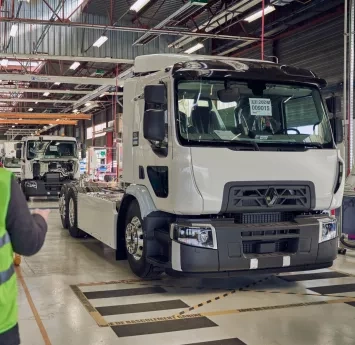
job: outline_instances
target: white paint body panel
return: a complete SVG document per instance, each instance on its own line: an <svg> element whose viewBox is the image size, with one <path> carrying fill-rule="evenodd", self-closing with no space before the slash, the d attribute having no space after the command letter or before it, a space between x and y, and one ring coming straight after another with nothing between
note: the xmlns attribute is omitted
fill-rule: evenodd
<svg viewBox="0 0 355 345"><path fill-rule="evenodd" d="M78 193L78 228L84 231L115 250L117 247L117 221L118 215L116 209L116 203L85 194Z"/></svg>
<svg viewBox="0 0 355 345"><path fill-rule="evenodd" d="M196 182L197 187L203 198L203 213L207 214L211 213L213 214L218 213L221 209L224 187L227 182L254 181L309 181L314 183L316 196L316 210L326 210L331 208L333 197L333 192L337 175L337 163L339 158L337 150L310 150L303 152L234 151L226 148L212 148L194 147L191 148L194 177Z"/></svg>

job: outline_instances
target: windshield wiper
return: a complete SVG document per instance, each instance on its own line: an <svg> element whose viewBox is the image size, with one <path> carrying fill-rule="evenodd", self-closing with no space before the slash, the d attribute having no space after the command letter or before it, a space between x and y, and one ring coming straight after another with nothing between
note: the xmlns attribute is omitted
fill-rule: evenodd
<svg viewBox="0 0 355 345"><path fill-rule="evenodd" d="M234 143L232 144L237 143L243 145L245 145L254 147L255 151L260 151L260 149L257 143L258 142L253 141L243 140L235 140L231 141L226 141L232 143Z"/></svg>

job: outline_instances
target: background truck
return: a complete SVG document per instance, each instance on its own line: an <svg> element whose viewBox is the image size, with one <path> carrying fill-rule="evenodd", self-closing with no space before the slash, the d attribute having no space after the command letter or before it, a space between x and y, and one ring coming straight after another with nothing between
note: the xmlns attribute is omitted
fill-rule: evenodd
<svg viewBox="0 0 355 345"><path fill-rule="evenodd" d="M84 237L89 234L116 250L116 259L128 259L132 271L140 277L152 277L164 272L186 274L217 274L226 275L319 269L331 266L337 252L337 219L323 213L341 207L344 184L344 163L336 146L343 139L342 122L335 116L339 107L338 99L333 97L326 102L333 115L330 121L320 90L327 83L308 70L261 61L217 57L176 55L153 55L135 58L134 76L124 82L123 125L123 167L122 190L106 189L96 191L73 184L66 185L62 191L61 212L63 223L74 237Z"/></svg>
<svg viewBox="0 0 355 345"><path fill-rule="evenodd" d="M76 139L72 137L54 136L36 136L24 137L21 143L17 144L16 157L21 160L21 187L28 201L30 197L49 196L59 196L62 185L78 179L80 175L80 170L78 154L78 147Z"/></svg>
<svg viewBox="0 0 355 345"><path fill-rule="evenodd" d="M0 159L3 166L5 168L11 171L17 178L20 182L21 176L21 165L20 161L21 160L16 157L16 149L18 142L12 141L7 141L3 142L1 146L2 146L0 153Z"/></svg>

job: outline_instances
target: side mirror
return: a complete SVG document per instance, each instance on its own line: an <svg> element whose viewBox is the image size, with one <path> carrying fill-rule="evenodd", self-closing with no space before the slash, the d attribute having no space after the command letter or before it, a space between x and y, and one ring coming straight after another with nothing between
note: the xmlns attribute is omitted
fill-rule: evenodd
<svg viewBox="0 0 355 345"><path fill-rule="evenodd" d="M22 143L17 143L16 146L16 150L21 150L22 148Z"/></svg>
<svg viewBox="0 0 355 345"><path fill-rule="evenodd" d="M144 91L144 98L146 103L151 104L160 104L164 105L167 103L166 96L166 90L164 85L162 84L159 84L155 85L149 85L145 86Z"/></svg>
<svg viewBox="0 0 355 345"><path fill-rule="evenodd" d="M339 96L333 96L326 99L326 101L327 107L329 112L333 114L335 117L335 114L341 112L341 97Z"/></svg>
<svg viewBox="0 0 355 345"><path fill-rule="evenodd" d="M144 112L143 127L143 134L145 139L152 141L162 142L165 137L165 111L160 109L151 109Z"/></svg>
<svg viewBox="0 0 355 345"><path fill-rule="evenodd" d="M342 143L344 139L343 128L342 119L338 118L334 118L330 120L330 121L332 128L335 143L338 144Z"/></svg>
<svg viewBox="0 0 355 345"><path fill-rule="evenodd" d="M16 150L16 157L17 159L21 159L22 154L21 156L21 150Z"/></svg>

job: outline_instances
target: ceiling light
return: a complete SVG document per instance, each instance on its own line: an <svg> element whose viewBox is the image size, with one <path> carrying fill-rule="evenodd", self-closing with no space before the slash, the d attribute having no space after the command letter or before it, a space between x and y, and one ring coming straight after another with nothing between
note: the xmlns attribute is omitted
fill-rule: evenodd
<svg viewBox="0 0 355 345"><path fill-rule="evenodd" d="M108 39L108 37L103 35L103 36L100 37L93 45L94 47L98 47L98 48L102 46Z"/></svg>
<svg viewBox="0 0 355 345"><path fill-rule="evenodd" d="M15 125L18 125L18 123L15 123Z"/></svg>
<svg viewBox="0 0 355 345"><path fill-rule="evenodd" d="M190 48L185 51L186 54L191 54L196 51L201 49L205 47L204 46L202 43L199 43L194 46Z"/></svg>
<svg viewBox="0 0 355 345"><path fill-rule="evenodd" d="M18 25L14 24L13 24L10 31L10 37L15 37L17 33L18 29Z"/></svg>
<svg viewBox="0 0 355 345"><path fill-rule="evenodd" d="M137 0L130 8L130 10L138 13L140 10L150 2L150 0Z"/></svg>
<svg viewBox="0 0 355 345"><path fill-rule="evenodd" d="M89 102L87 103L85 103L86 108L87 107L91 106L91 103Z"/></svg>
<svg viewBox="0 0 355 345"><path fill-rule="evenodd" d="M0 64L1 66L6 67L8 66L8 59L2 59L0 62Z"/></svg>
<svg viewBox="0 0 355 345"><path fill-rule="evenodd" d="M53 126L53 124L48 124L51 126Z"/></svg>
<svg viewBox="0 0 355 345"><path fill-rule="evenodd" d="M31 112L33 111L33 108L29 108L28 111Z"/></svg>
<svg viewBox="0 0 355 345"><path fill-rule="evenodd" d="M80 63L78 62L74 62L70 67L71 70L76 70L80 65Z"/></svg>
<svg viewBox="0 0 355 345"><path fill-rule="evenodd" d="M56 82L53 84L59 86L61 83L60 82Z"/></svg>
<svg viewBox="0 0 355 345"><path fill-rule="evenodd" d="M35 104L38 104L38 102L35 102Z"/></svg>
<svg viewBox="0 0 355 345"><path fill-rule="evenodd" d="M15 128L15 125L12 125L12 128Z"/></svg>
<svg viewBox="0 0 355 345"><path fill-rule="evenodd" d="M74 113L78 113L79 111L76 109L73 110Z"/></svg>
<svg viewBox="0 0 355 345"><path fill-rule="evenodd" d="M262 17L263 13L263 10L260 10L245 18L244 20L250 23ZM266 15L274 11L275 11L275 7L271 5L267 6L266 6L264 10L264 15Z"/></svg>
<svg viewBox="0 0 355 345"><path fill-rule="evenodd" d="M21 117L19 120L23 120Z"/></svg>
<svg viewBox="0 0 355 345"><path fill-rule="evenodd" d="M101 98L105 96L105 93L104 93L100 95L99 98Z"/></svg>
<svg viewBox="0 0 355 345"><path fill-rule="evenodd" d="M46 92L42 94L44 95L43 96L47 97L48 96L50 95L50 92Z"/></svg>
<svg viewBox="0 0 355 345"><path fill-rule="evenodd" d="M57 123L60 119L56 119Z"/></svg>

